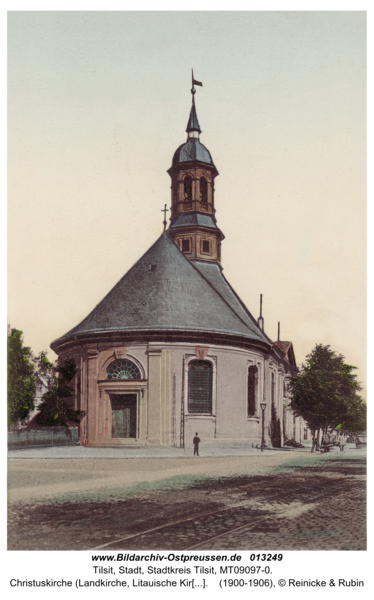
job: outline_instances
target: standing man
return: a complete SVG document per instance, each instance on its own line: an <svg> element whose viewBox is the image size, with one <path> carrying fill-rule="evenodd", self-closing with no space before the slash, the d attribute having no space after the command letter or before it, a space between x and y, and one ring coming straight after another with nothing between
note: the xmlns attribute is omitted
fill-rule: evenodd
<svg viewBox="0 0 374 600"><path fill-rule="evenodd" d="M200 438L198 437L198 433L197 431L193 440L194 448L194 457L195 455L199 456L199 448Z"/></svg>

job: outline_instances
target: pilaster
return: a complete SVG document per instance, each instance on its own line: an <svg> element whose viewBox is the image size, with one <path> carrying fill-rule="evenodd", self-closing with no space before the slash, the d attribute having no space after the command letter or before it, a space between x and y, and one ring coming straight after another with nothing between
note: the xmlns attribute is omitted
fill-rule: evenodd
<svg viewBox="0 0 374 600"><path fill-rule="evenodd" d="M148 356L148 370L149 374L148 389L148 424L147 444L155 446L168 446L172 445L173 437L173 380L172 357L172 351L158 348L149 348L147 352Z"/></svg>
<svg viewBox="0 0 374 600"><path fill-rule="evenodd" d="M87 430L86 440L88 444L92 443L98 436L98 419L100 418L99 409L97 382L98 376L98 361L99 351L95 348L88 348L86 355L86 382Z"/></svg>

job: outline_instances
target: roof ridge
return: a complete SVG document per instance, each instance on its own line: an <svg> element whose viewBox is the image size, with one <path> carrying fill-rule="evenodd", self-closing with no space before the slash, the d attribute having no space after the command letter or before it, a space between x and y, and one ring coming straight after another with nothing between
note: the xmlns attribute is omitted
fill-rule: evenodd
<svg viewBox="0 0 374 600"><path fill-rule="evenodd" d="M232 287L231 285L226 278L222 271L221 270L221 274L227 284L241 305L242 307L251 319L253 321L257 328L259 328L263 335L268 339L272 346L273 342L274 343L265 332L265 331L261 330L258 324L244 303Z"/></svg>
<svg viewBox="0 0 374 600"><path fill-rule="evenodd" d="M248 330L249 332L253 333L252 331L245 322L232 307L226 300L222 295L208 279L209 278L205 277L195 265L185 257L184 257L193 267L199 274L210 286L215 292L223 301L230 309L235 315L245 326ZM224 278L226 282L227 283L228 283L226 279L227 278ZM180 250L179 248L177 249L183 254ZM230 285L230 289L232 289Z"/></svg>

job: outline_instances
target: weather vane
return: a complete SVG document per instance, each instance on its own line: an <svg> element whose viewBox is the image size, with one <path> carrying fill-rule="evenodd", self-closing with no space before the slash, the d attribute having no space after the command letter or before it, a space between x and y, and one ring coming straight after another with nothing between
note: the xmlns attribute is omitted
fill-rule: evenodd
<svg viewBox="0 0 374 600"><path fill-rule="evenodd" d="M192 70L192 86L191 91L193 103L194 103L194 95L196 92L195 87L193 86L197 85L202 87L203 86L202 82L200 82L194 79L193 68Z"/></svg>

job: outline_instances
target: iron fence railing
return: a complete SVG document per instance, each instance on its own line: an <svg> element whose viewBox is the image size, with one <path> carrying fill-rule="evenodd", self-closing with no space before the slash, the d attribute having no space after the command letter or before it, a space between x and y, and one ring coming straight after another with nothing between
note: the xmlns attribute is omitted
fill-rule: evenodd
<svg viewBox="0 0 374 600"><path fill-rule="evenodd" d="M21 430L8 432L8 448L13 449L21 447L49 446L66 445L74 445L79 444L79 434L78 427L69 428L63 427L54 427L56 428Z"/></svg>

